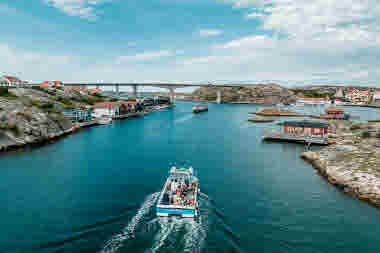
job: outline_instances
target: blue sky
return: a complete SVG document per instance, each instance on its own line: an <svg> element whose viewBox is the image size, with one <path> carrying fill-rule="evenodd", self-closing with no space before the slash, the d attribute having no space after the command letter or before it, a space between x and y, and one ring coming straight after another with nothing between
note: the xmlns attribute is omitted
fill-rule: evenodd
<svg viewBox="0 0 380 253"><path fill-rule="evenodd" d="M377 86L380 76L378 65L380 53L380 7L376 0L169 0L2 0L0 4L1 28L0 47L0 72L18 75L25 80L40 81L54 79L68 81L163 81L263 82L274 81L286 85L317 83L344 83Z"/></svg>

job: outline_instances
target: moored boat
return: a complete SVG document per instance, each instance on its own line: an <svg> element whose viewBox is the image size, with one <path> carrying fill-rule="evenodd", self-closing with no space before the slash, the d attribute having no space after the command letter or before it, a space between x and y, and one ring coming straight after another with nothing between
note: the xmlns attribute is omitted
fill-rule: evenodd
<svg viewBox="0 0 380 253"><path fill-rule="evenodd" d="M182 217L190 218L194 217L198 215L198 210L197 195L199 188L198 179L194 175L193 168L190 167L189 169L172 167L169 172L170 174L161 192L157 205L157 216L165 216L178 215Z"/></svg>
<svg viewBox="0 0 380 253"><path fill-rule="evenodd" d="M98 119L97 122L99 125L106 125L111 123L112 122L112 118L108 117L102 117Z"/></svg>
<svg viewBox="0 0 380 253"><path fill-rule="evenodd" d="M193 108L193 113L197 113L201 112L208 111L208 106L206 105L203 106L199 105L195 105Z"/></svg>

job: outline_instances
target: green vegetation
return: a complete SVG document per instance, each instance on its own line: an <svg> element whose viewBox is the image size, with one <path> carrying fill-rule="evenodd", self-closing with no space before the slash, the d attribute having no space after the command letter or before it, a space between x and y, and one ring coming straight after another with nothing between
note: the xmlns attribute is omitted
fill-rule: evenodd
<svg viewBox="0 0 380 253"><path fill-rule="evenodd" d="M43 102L36 100L32 100L31 98L30 103L31 105L36 107L44 111L44 112L51 113L60 113L60 112L56 107L54 103L50 102Z"/></svg>
<svg viewBox="0 0 380 253"><path fill-rule="evenodd" d="M350 130L356 130L361 129L361 125L359 124L353 124L350 128Z"/></svg>
<svg viewBox="0 0 380 253"><path fill-rule="evenodd" d="M20 131L17 126L18 125L12 124L6 123L8 124L0 124L0 129L6 131L11 131L15 136L19 136L20 135Z"/></svg>
<svg viewBox="0 0 380 253"><path fill-rule="evenodd" d="M371 135L369 131L365 131L363 132L362 133L362 138L367 138L371 137Z"/></svg>
<svg viewBox="0 0 380 253"><path fill-rule="evenodd" d="M29 114L22 112L18 112L15 114L24 118L28 121L31 121L32 120L32 116Z"/></svg>
<svg viewBox="0 0 380 253"><path fill-rule="evenodd" d="M91 95L98 98L104 98L104 96L98 93L94 93L94 94Z"/></svg>
<svg viewBox="0 0 380 253"><path fill-rule="evenodd" d="M68 109L72 109L75 108L75 107L71 100L63 97L59 97L58 96L57 101L62 103L64 104L64 108Z"/></svg>
<svg viewBox="0 0 380 253"><path fill-rule="evenodd" d="M66 119L62 114L56 113L50 113L46 116L48 116L48 118L57 123L60 124L66 120Z"/></svg>
<svg viewBox="0 0 380 253"><path fill-rule="evenodd" d="M44 91L43 92L46 90L42 87L38 86L33 86L32 89L40 91Z"/></svg>
<svg viewBox="0 0 380 253"><path fill-rule="evenodd" d="M8 87L0 87L0 97L3 97L7 99L14 100L12 99L17 99L17 96L16 96L9 92Z"/></svg>
<svg viewBox="0 0 380 253"><path fill-rule="evenodd" d="M334 93L327 91L312 90L308 90L297 88L293 88L295 89L289 89L292 91L296 94L297 94L297 96L309 98L325 98L328 96L333 99Z"/></svg>

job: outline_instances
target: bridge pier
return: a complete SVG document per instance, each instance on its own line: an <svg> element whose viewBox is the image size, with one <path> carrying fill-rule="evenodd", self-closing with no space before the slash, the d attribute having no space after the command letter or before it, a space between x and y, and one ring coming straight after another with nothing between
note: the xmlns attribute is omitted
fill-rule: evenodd
<svg viewBox="0 0 380 253"><path fill-rule="evenodd" d="M219 104L223 103L222 102L222 90L221 89L217 89L216 91L217 95L216 103Z"/></svg>
<svg viewBox="0 0 380 253"><path fill-rule="evenodd" d="M169 88L170 94L170 100L171 104L175 104L175 88Z"/></svg>
<svg viewBox="0 0 380 253"><path fill-rule="evenodd" d="M119 98L120 97L119 84L116 84L115 86L116 96Z"/></svg>
<svg viewBox="0 0 380 253"><path fill-rule="evenodd" d="M137 85L134 85L132 86L133 90L133 95L136 99L137 97L138 93L137 95L138 87Z"/></svg>

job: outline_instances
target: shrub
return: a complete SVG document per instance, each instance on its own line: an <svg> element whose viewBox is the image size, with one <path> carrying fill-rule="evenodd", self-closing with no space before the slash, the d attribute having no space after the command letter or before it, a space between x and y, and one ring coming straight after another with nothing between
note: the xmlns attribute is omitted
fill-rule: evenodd
<svg viewBox="0 0 380 253"><path fill-rule="evenodd" d="M18 127L17 126L17 125L7 123L5 124L0 124L0 129L7 131L11 131L14 135L18 136L20 133L20 131Z"/></svg>
<svg viewBox="0 0 380 253"><path fill-rule="evenodd" d="M363 132L362 133L362 138L367 138L371 137L371 133L369 131L365 131Z"/></svg>
<svg viewBox="0 0 380 253"><path fill-rule="evenodd" d="M22 112L17 112L17 114L15 114L24 118L28 121L31 121L32 120L32 116L29 114Z"/></svg>
<svg viewBox="0 0 380 253"><path fill-rule="evenodd" d="M18 97L16 96L11 93L9 93L8 87L0 87L0 96L3 97L7 98L8 99L15 99Z"/></svg>
<svg viewBox="0 0 380 253"><path fill-rule="evenodd" d="M353 124L350 128L350 130L357 130L361 128L361 125L359 124Z"/></svg>

